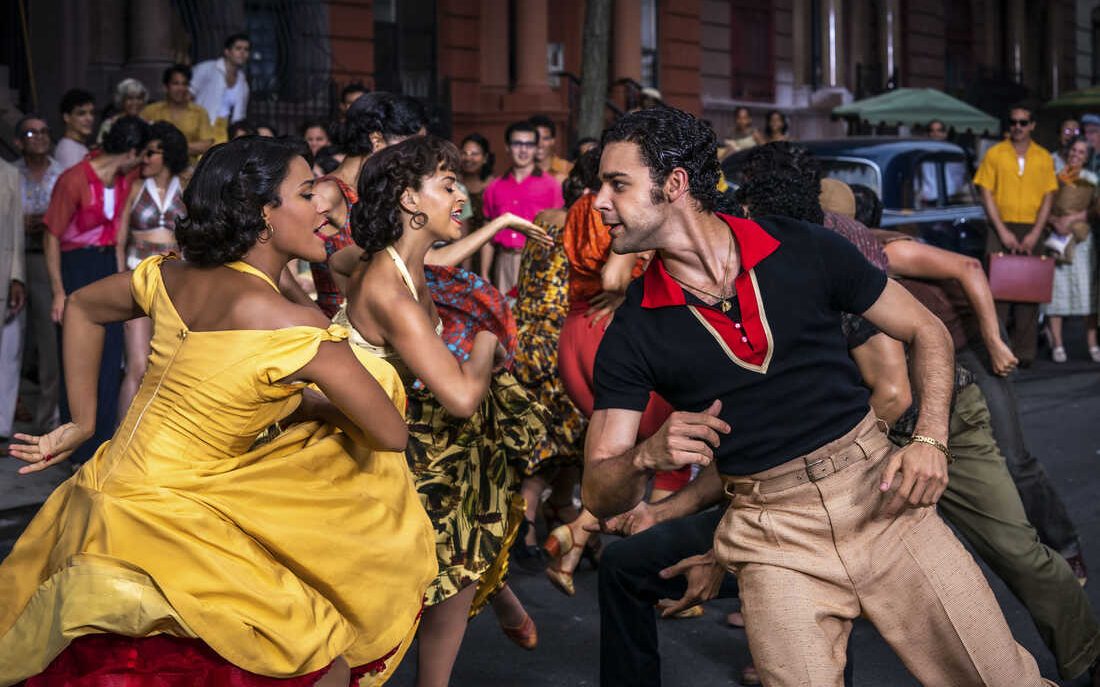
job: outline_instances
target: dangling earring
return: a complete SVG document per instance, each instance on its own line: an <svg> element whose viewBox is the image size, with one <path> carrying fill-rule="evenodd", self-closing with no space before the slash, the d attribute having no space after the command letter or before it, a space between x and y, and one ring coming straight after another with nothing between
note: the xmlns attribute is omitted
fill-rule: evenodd
<svg viewBox="0 0 1100 687"><path fill-rule="evenodd" d="M264 219L264 230L261 231L258 237L258 241L262 243L266 243L273 237L275 230L268 220Z"/></svg>
<svg viewBox="0 0 1100 687"><path fill-rule="evenodd" d="M410 223L414 229L421 229L428 223L429 219L425 212L417 211L411 216Z"/></svg>

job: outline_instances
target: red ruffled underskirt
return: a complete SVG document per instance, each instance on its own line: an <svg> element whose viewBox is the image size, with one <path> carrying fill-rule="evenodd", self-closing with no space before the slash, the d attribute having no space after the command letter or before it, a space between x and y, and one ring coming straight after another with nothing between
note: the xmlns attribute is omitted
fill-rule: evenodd
<svg viewBox="0 0 1100 687"><path fill-rule="evenodd" d="M290 678L272 678L249 672L229 663L200 640L158 635L142 638L133 638L110 634L93 634L77 638L40 674L25 681L24 687L193 687L199 685L206 687L311 687L328 672L328 667L306 675ZM396 653L396 649L374 663L352 669L351 686L369 672L383 670L388 659Z"/></svg>

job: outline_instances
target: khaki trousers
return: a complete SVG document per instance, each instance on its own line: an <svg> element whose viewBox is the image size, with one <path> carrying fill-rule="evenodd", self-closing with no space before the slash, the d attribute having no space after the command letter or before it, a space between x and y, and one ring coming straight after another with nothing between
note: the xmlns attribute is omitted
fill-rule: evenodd
<svg viewBox="0 0 1100 687"><path fill-rule="evenodd" d="M844 436L807 455L756 475L726 481L733 500L715 534L715 555L738 577L750 649L764 684L770 687L841 687L852 620L861 615L871 621L916 678L926 687L986 687L1054 685L1041 678L1034 658L1015 641L994 596L978 566L932 508L910 509L893 518L881 515L880 475L893 448L870 414ZM858 444L867 458L820 480L764 495L754 482L784 474L853 446Z"/></svg>

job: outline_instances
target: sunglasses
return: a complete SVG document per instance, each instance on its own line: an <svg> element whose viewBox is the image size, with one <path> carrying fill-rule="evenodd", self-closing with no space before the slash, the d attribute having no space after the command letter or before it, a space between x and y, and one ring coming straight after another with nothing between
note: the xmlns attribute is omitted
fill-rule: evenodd
<svg viewBox="0 0 1100 687"><path fill-rule="evenodd" d="M946 130L940 127L933 127L928 130L932 133L944 133L945 131Z"/></svg>
<svg viewBox="0 0 1100 687"><path fill-rule="evenodd" d="M21 136L25 138L31 138L35 136L49 136L49 128L39 128L37 129L27 129L22 132Z"/></svg>
<svg viewBox="0 0 1100 687"><path fill-rule="evenodd" d="M537 147L537 143L533 141L513 141L508 144L512 147L521 148L532 148L532 149Z"/></svg>
<svg viewBox="0 0 1100 687"><path fill-rule="evenodd" d="M1026 127L1032 124L1032 120L1028 119L1010 119L1009 122L1011 126Z"/></svg>

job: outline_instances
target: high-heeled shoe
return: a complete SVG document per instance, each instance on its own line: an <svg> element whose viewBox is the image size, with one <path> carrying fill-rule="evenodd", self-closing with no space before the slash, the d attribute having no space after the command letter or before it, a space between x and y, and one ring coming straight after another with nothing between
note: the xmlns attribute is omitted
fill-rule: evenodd
<svg viewBox="0 0 1100 687"><path fill-rule="evenodd" d="M573 573L560 569L559 561L546 567L545 574L552 584L563 593L570 597L575 596L575 589L573 577Z"/></svg>
<svg viewBox="0 0 1100 687"><path fill-rule="evenodd" d="M506 636L517 645L526 650L533 650L537 647L538 641L538 637L537 628L530 615L525 614L523 622L517 627L512 628L501 625L501 629Z"/></svg>
<svg viewBox="0 0 1100 687"><path fill-rule="evenodd" d="M553 560L558 560L570 552L574 545L574 539L571 528L567 525L561 525L552 530L543 544L543 548Z"/></svg>

